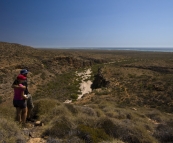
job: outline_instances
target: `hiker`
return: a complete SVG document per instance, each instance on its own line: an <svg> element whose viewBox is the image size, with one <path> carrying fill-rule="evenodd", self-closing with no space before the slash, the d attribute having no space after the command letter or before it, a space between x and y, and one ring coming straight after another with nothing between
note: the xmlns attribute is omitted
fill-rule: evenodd
<svg viewBox="0 0 173 143"><path fill-rule="evenodd" d="M18 86L21 88L14 88L14 93L13 104L15 108L16 106L16 113L17 121L19 121L19 123L25 124L27 115L27 106L26 102L27 98L24 94L24 91L26 87L22 85L22 81L23 83L26 79L26 77L20 74L19 76L18 74L16 81L18 82Z"/></svg>
<svg viewBox="0 0 173 143"><path fill-rule="evenodd" d="M23 68L20 72L20 74L26 77L26 79L23 83L22 81L22 85L24 85L26 87L24 91L24 94L28 96L27 103L28 112L27 113L27 117L26 121L29 121L34 122L34 121L31 117L32 110L34 107L31 94L29 92L27 86L28 88L27 79L28 70L24 69ZM18 87L18 82L19 81L15 80L12 86L12 88L23 88L19 86Z"/></svg>

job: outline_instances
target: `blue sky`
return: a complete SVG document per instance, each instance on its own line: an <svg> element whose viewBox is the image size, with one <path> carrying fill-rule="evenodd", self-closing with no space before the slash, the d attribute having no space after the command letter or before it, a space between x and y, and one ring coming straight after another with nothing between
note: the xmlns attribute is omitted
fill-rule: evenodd
<svg viewBox="0 0 173 143"><path fill-rule="evenodd" d="M173 0L0 0L0 41L13 43L17 43L34 47L111 47L173 47Z"/></svg>

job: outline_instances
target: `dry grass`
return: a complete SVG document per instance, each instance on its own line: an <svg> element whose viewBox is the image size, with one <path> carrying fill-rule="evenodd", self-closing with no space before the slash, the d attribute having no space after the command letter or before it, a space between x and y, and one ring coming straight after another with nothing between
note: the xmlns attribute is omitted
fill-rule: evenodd
<svg viewBox="0 0 173 143"><path fill-rule="evenodd" d="M86 142L101 143L121 143L125 142L132 143L146 143L171 142L173 139L173 123L172 118L173 104L173 65L173 53L132 52L128 51L113 51L77 50L40 50L15 44L0 43L0 51L4 54L0 56L0 63L1 67L0 72L0 100L1 104L0 111L0 136L4 142L9 142L24 141L26 136L19 136L21 133L20 127L14 122L15 112L15 108L7 105L12 103L7 101L11 100L7 95L12 96L11 84L14 79L14 75L17 75L21 68L28 67L30 70L29 78L30 82L29 86L33 95L35 107L34 110L34 116L42 121L45 125L42 129L42 136L48 136L47 142L61 142L82 143ZM75 102L79 87L79 81L75 81L75 71L91 66L93 73L90 79L94 80L94 76L97 72L99 67L102 67L102 72L103 78L110 83L108 87L103 87L93 90L91 99L87 101L75 104L64 104L63 101L70 98ZM17 53L20 49L25 57ZM107 61L107 65L102 63ZM5 76L7 74L10 76Z"/></svg>
<svg viewBox="0 0 173 143"><path fill-rule="evenodd" d="M13 121L8 120L5 118L0 118L0 139L2 143L12 143L21 142L25 142L26 140L26 136L23 135L21 130L17 124L18 123L16 123Z"/></svg>
<svg viewBox="0 0 173 143"><path fill-rule="evenodd" d="M10 106L2 106L0 110L0 117L13 121L15 118L16 111L14 107ZM11 102L7 104L12 104L12 102Z"/></svg>
<svg viewBox="0 0 173 143"><path fill-rule="evenodd" d="M171 119L172 115L160 112L160 111L155 109L153 110L151 109L137 108L134 111L132 107L128 108L120 108L111 102L103 101L99 104L89 104L86 106L80 106L71 104L67 104L61 103L53 99L44 99L34 102L37 104L42 104L40 112L38 111L41 118L45 123L44 131L42 136L49 136L52 140L56 140L60 139L64 140L68 140L76 136L80 142L83 140L86 142L105 142L103 141L112 142L116 142L115 139L120 142L120 141L124 142L135 143L141 142L142 143L149 142L156 143L159 141L168 141L172 139L172 129L173 123ZM53 107L48 109L46 105L50 105ZM163 126L164 131L160 130ZM165 129L167 131L165 134Z"/></svg>

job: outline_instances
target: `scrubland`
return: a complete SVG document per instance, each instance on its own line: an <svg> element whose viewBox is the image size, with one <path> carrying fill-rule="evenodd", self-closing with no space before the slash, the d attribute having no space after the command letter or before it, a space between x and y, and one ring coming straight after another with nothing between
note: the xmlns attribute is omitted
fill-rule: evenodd
<svg viewBox="0 0 173 143"><path fill-rule="evenodd" d="M28 132L36 132L36 137L42 138L45 142L54 143L132 143L169 143L173 142L173 59L173 53L155 52L118 51L88 50L74 50L37 49L20 45L6 43L4 44L2 42L0 47L3 52L1 56L1 63L0 76L1 82L0 86L1 90L0 97L0 136L1 142L13 143L20 142L27 142L31 141ZM15 110L12 104L13 91L10 86L21 68L26 68L30 71L28 75L29 89L33 96L34 104L33 116L36 120L40 120L44 126L36 127L29 127L27 131L15 122ZM79 87L80 79L76 80L77 78L75 74L76 71L82 71L87 68L91 68L92 72L90 79L93 83L92 88L92 92L83 96L84 97L77 101L77 95L80 94ZM67 99L72 99L72 103L63 103ZM22 54L16 54L16 51L20 52L22 48ZM10 53L11 57L7 58Z"/></svg>

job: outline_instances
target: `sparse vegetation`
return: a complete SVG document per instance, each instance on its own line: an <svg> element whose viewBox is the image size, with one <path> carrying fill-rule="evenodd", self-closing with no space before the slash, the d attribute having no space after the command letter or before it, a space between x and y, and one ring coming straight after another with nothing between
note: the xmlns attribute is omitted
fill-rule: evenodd
<svg viewBox="0 0 173 143"><path fill-rule="evenodd" d="M40 137L47 137L46 142L69 142L74 143L78 142L82 143L86 142L99 143L161 143L172 142L173 138L173 87L173 53L141 52L113 51L77 50L61 50L35 49L16 44L0 43L1 62L0 79L0 102L2 102L0 105L0 138L2 142L25 142L28 137L24 133L20 126L15 121L15 109L12 104L12 93L11 85L21 68L28 68L30 72L29 77L30 82L29 87L33 96L35 106L33 113L35 119L41 120L44 124L40 132ZM82 79L76 76L75 72L89 68L93 71L90 80L94 81L99 69L100 74L105 84L98 84L99 80L94 83L100 85L95 87L93 91L79 100L77 100L77 95L80 94L79 85ZM62 103L67 99L71 99L74 101L68 104ZM22 51L22 54L18 55L18 51Z"/></svg>
<svg viewBox="0 0 173 143"><path fill-rule="evenodd" d="M1 142L8 143L24 142L26 142L26 136L22 134L22 132L19 127L16 123L10 120L8 120L5 118L1 117L0 120L0 138Z"/></svg>
<svg viewBox="0 0 173 143"><path fill-rule="evenodd" d="M48 96L49 97L60 100L61 101L65 101L67 99L77 100L77 96L79 92L79 85L80 81L77 81L76 78L77 78L74 72L73 71L69 73L60 74L55 77L54 80L53 80L42 87L39 88L36 92L34 96L35 99L38 99L44 97L44 98Z"/></svg>

